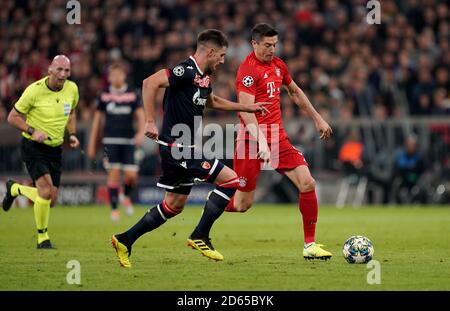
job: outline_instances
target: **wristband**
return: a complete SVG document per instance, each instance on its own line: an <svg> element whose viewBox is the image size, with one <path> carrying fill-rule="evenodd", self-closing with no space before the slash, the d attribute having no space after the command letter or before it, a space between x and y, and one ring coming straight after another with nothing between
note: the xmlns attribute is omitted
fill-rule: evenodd
<svg viewBox="0 0 450 311"><path fill-rule="evenodd" d="M30 136L32 136L35 130L35 128L31 126L29 126L26 131Z"/></svg>

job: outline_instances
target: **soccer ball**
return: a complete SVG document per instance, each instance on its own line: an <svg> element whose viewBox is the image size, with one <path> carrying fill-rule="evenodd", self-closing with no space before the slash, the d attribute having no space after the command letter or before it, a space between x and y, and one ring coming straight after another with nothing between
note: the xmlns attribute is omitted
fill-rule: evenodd
<svg viewBox="0 0 450 311"><path fill-rule="evenodd" d="M351 237L347 239L343 247L343 253L344 257L348 263L365 263L369 262L372 258L374 254L374 248L372 242L368 238L364 236L356 235Z"/></svg>

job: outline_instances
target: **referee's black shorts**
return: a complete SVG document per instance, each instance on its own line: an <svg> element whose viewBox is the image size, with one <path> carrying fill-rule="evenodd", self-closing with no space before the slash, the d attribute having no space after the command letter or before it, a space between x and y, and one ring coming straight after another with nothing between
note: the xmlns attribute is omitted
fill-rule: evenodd
<svg viewBox="0 0 450 311"><path fill-rule="evenodd" d="M62 160L62 146L53 147L24 138L22 138L21 150L22 154L22 158L26 166L28 172L34 183L39 178L46 174L50 174L54 186L59 187L60 183Z"/></svg>

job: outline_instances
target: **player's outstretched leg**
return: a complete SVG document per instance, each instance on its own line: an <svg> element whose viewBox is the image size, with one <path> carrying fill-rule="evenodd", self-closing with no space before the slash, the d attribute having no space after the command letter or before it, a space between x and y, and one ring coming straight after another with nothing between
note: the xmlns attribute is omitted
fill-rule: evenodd
<svg viewBox="0 0 450 311"><path fill-rule="evenodd" d="M306 259L319 259L326 260L332 257L331 253L321 248L323 245L315 243L315 231L318 218L318 203L315 190L315 181L311 175L307 165L301 165L293 169L285 172L286 176L296 185L300 192L299 197L299 207L302 217L303 222L304 240L303 257Z"/></svg>
<svg viewBox="0 0 450 311"><path fill-rule="evenodd" d="M201 252L201 254L213 260L220 261L224 259L223 255L214 248L209 237L211 228L213 224L220 216L224 211L230 199L236 191L238 183L237 177L235 177L218 185L210 195L205 205L202 216L197 226L190 236L187 241L188 246Z"/></svg>
<svg viewBox="0 0 450 311"><path fill-rule="evenodd" d="M166 222L170 218L174 217L182 211L182 208L178 209L174 209L167 204L165 199L162 203L148 210L142 218L131 228L127 231L120 234L116 234L112 236L111 241L112 246L115 250L120 264L123 267L128 268L132 267L129 258L131 255L132 245L140 236L157 228Z"/></svg>
<svg viewBox="0 0 450 311"><path fill-rule="evenodd" d="M300 193L300 201L299 205L303 220L304 238L304 242L303 257L306 259L319 259L326 260L332 257L331 253L321 248L323 245L315 243L315 232L316 224L318 216L318 205L315 190Z"/></svg>
<svg viewBox="0 0 450 311"><path fill-rule="evenodd" d="M4 211L9 211L10 207L11 208L14 201L17 196L22 195L34 202L37 196L37 188L28 186L22 185L13 180L8 180L6 183L6 191L4 199L3 197L2 207Z"/></svg>
<svg viewBox="0 0 450 311"><path fill-rule="evenodd" d="M5 196L2 201L2 207L4 211L9 211L14 201L17 196L17 194L15 195L12 194L12 186L17 183L16 182L12 180L8 180L6 183L6 191Z"/></svg>

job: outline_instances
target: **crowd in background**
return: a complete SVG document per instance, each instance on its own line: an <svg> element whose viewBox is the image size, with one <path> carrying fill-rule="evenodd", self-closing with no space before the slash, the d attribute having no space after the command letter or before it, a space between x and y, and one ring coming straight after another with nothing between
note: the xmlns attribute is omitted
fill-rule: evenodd
<svg viewBox="0 0 450 311"><path fill-rule="evenodd" d="M284 120L289 124L287 130L294 144L304 151L312 168L319 167L323 170L345 172L345 162L340 159L341 148L350 139L355 130L359 131L362 154L369 154L360 165L370 182L380 184L383 189L389 188L396 175L397 148L401 149L410 134L419 134L419 150L427 161L424 165L438 183L443 180L450 168L450 132L448 123L413 128L405 122L408 116L416 118L450 116L450 4L448 0L379 0L381 11L380 24L369 24L366 18L369 11L366 0L279 0L269 1L211 0L207 1L185 0L134 1L120 0L81 0L81 24L69 24L66 19L66 0L2 0L0 14L0 124L6 122L7 114L26 86L45 75L51 59L58 54L66 54L72 61L72 80L78 84L80 93L78 118L85 135L90 127L97 95L107 85L107 66L117 60L123 60L128 68L128 83L139 89L144 79L158 69L172 67L194 52L197 33L207 28L221 29L230 41L225 63L213 77L213 91L219 95L236 101L235 77L239 64L251 52L250 33L253 26L260 22L271 23L279 32L278 55L287 63L290 74L307 95L318 111L331 123L338 121L340 125L351 124L361 116L376 122L364 129L365 121L350 129L335 128L333 137L326 143L319 142L312 127L298 121L304 114L289 98L286 92L282 92L281 105ZM154 144L145 153L141 166L141 175L158 175L158 158ZM2 146L0 171L21 170L15 160L18 150L15 146ZM67 152L63 164L65 170L86 169L82 153ZM208 110L207 115L219 121L226 117L236 118L235 114ZM432 185L431 179L415 178ZM96 169L101 170L101 161L97 161ZM157 102L163 101L161 91ZM395 121L389 126L385 120Z"/></svg>
<svg viewBox="0 0 450 311"><path fill-rule="evenodd" d="M57 54L67 54L72 61L72 79L78 83L80 90L79 117L82 122L90 122L96 95L105 86L107 65L116 59L125 59L129 66L130 82L139 88L144 78L158 69L174 65L185 58L192 52L198 32L206 28L216 28L225 31L230 42L225 65L215 77L213 86L216 93L227 98L235 98L234 81L238 65L251 50L249 40L251 27L257 22L269 22L279 30L278 54L287 62L290 73L320 111L329 118L349 119L356 116L389 117L401 117L405 115L450 115L450 14L448 1L427 0L421 1L415 0L381 1L381 23L373 25L366 23L367 1L357 0L339 1L335 0L221 1L167 0L156 1L96 0L81 1L81 24L68 24L66 20L66 0L3 0L1 6L0 20L0 121L4 121L9 110L27 85L45 75L50 59ZM302 114L285 93L281 98L284 119L297 117Z"/></svg>

